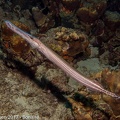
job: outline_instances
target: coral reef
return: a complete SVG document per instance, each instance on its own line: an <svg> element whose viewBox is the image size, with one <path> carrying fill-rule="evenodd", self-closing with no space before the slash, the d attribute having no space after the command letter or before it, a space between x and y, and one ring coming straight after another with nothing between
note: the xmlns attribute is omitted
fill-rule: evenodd
<svg viewBox="0 0 120 120"><path fill-rule="evenodd" d="M101 83L103 87L119 95L120 95L120 24L120 0L18 0L0 0L0 23L1 27L0 36L1 41L0 42L0 75L0 91L1 99L0 103L1 107L0 114L4 116L17 114L21 116L24 115L36 115L39 119L54 120L52 119L61 120L84 120L82 119L91 120L120 120L120 101L105 95L99 94L85 88L77 83L72 82L68 84L70 80L63 72L42 56L35 49L30 47L22 38L11 31L6 27L2 20L10 20L17 26L23 30L39 38L43 43L51 48L71 64L76 67L80 65L82 66L77 69L89 78L96 79ZM16 67L16 60L18 66L22 66L22 69L12 69ZM107 65L110 69L103 70ZM9 67L5 66L4 62L6 62ZM29 73L29 69L35 71ZM28 71L27 75L23 72Z"/></svg>

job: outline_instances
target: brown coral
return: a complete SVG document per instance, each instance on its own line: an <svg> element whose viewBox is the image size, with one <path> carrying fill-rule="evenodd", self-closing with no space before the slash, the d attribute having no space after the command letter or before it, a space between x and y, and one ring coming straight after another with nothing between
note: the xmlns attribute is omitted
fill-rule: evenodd
<svg viewBox="0 0 120 120"><path fill-rule="evenodd" d="M56 32L54 40L58 42L58 43L61 47L61 51L56 51L62 56L64 57L62 58L72 61L78 54L82 53L89 54L90 52L89 53L90 49L89 51L88 48L89 43L87 39L86 40L87 36L86 35L78 31L76 31L72 29L68 29L68 28L63 27L61 28L57 31ZM54 46L56 46L55 44Z"/></svg>
<svg viewBox="0 0 120 120"><path fill-rule="evenodd" d="M79 9L77 12L78 19L80 19L80 21L84 22L86 24L91 24L96 20L98 15L96 10L89 10L88 8L84 7L80 8Z"/></svg>
<svg viewBox="0 0 120 120"><path fill-rule="evenodd" d="M97 20L100 16L100 14L101 16L106 7L106 0L102 0L102 1L97 0L97 1L83 2L83 6L82 7L78 9L77 14L79 21L80 21L86 24L90 25L94 23L96 19Z"/></svg>
<svg viewBox="0 0 120 120"><path fill-rule="evenodd" d="M35 64L37 61L38 63L38 59L36 59L38 56L35 57L35 53L37 56L37 52L33 50L25 40L18 35L11 31L5 24L6 23L2 23L1 28L2 32L1 33L1 38L2 38L1 42L3 49L4 53L8 56L6 57L13 60L16 60L25 64L29 66L31 66ZM21 29L27 32L29 32L30 31L28 26L27 26L20 22L16 21L12 21L12 23L19 27ZM39 56L40 58L40 55Z"/></svg>
<svg viewBox="0 0 120 120"><path fill-rule="evenodd" d="M99 99L92 101L93 100L89 98L92 95L89 95L90 96L86 95L88 99L87 99L84 97L78 94L78 96L76 93L76 98L74 95L74 98L68 98L68 99L72 106L73 114L75 116L76 120L107 120L112 118L115 117L112 110L109 105L102 100Z"/></svg>
<svg viewBox="0 0 120 120"><path fill-rule="evenodd" d="M42 9L41 11L38 7L33 7L32 10L33 17L37 26L39 27L40 32L42 32L42 33L47 31L49 29L55 25L55 22L51 13L50 13L46 15L42 13Z"/></svg>
<svg viewBox="0 0 120 120"><path fill-rule="evenodd" d="M80 1L78 0L61 0L64 7L70 11L73 11L79 8Z"/></svg>
<svg viewBox="0 0 120 120"><path fill-rule="evenodd" d="M30 45L29 47L28 43L25 42L24 39L17 35L13 32L3 23L1 27L2 31L1 38L2 36L2 44L4 48L8 50L8 52L12 52L14 54L22 56L24 54L28 53L30 50ZM26 31L27 32L29 32L30 31L28 27L25 25L19 22L15 21L13 21L14 24L20 28Z"/></svg>
<svg viewBox="0 0 120 120"><path fill-rule="evenodd" d="M109 89L110 89L110 91L114 92L119 95L120 95L120 71L111 71L108 69L107 69L103 71L102 74L102 81L105 86ZM113 112L116 116L120 115L120 101L105 95L103 96L103 100L104 100L109 104L113 111Z"/></svg>
<svg viewBox="0 0 120 120"><path fill-rule="evenodd" d="M91 115L92 111L90 107L84 106L84 104L80 102L78 102L71 98L68 98L69 102L72 104L73 114L76 120L92 120L92 116Z"/></svg>
<svg viewBox="0 0 120 120"><path fill-rule="evenodd" d="M118 27L119 25L120 27L120 14L119 13L115 11L116 12L106 11L105 14L105 19L104 17L105 24L110 30L115 31Z"/></svg>

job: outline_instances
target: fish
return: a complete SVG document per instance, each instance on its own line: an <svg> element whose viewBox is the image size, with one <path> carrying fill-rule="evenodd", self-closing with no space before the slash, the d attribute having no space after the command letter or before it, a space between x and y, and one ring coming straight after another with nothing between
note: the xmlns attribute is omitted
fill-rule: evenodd
<svg viewBox="0 0 120 120"><path fill-rule="evenodd" d="M78 71L73 67L71 66L61 57L51 49L44 44L37 38L26 32L22 30L9 21L8 20L4 20L4 21L8 28L12 30L14 32L19 35L29 43L32 47L36 49L52 62L52 63L56 65L61 69L68 75L72 78L88 88L92 89L93 90L98 92L103 93L117 99L120 99L120 96L116 95L116 94L105 89L95 82L84 76Z"/></svg>

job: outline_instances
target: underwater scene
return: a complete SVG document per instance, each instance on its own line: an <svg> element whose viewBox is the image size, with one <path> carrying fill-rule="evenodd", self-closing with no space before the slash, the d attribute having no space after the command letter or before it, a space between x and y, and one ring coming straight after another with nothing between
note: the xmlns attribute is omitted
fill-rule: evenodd
<svg viewBox="0 0 120 120"><path fill-rule="evenodd" d="M120 0L0 0L0 120L120 120Z"/></svg>

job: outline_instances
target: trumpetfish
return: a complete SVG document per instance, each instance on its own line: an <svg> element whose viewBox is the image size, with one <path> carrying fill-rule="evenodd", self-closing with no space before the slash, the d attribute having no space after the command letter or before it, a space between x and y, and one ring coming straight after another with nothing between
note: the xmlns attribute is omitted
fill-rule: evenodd
<svg viewBox="0 0 120 120"><path fill-rule="evenodd" d="M28 33L27 33L16 26L9 21L7 20L5 20L5 23L10 30L11 28L11 30L19 35L24 39L33 47L36 49L45 56L53 63L59 67L61 69L67 74L71 77L76 80L80 83L89 88L95 91L97 91L101 93L103 93L110 96L115 98L120 99L120 96L116 95L116 94L105 89L99 85L95 82L91 81L91 80L84 76L79 72L76 70L71 66L61 57L57 54L51 49L49 48L44 44L37 38Z"/></svg>

